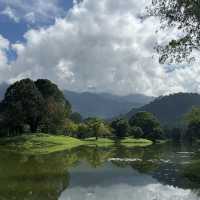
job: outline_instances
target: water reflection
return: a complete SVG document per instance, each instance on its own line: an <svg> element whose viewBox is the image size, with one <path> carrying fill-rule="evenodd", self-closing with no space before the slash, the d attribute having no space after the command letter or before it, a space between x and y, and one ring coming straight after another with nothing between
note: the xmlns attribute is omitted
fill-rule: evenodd
<svg viewBox="0 0 200 200"><path fill-rule="evenodd" d="M71 182L69 188L63 192L59 199L60 200L131 200L167 200L195 200L199 199L197 195L190 190L186 190L165 185L161 184L150 176L138 173L137 171L127 167L126 171L120 168L114 167L110 164L106 164L104 167L97 170L92 169L85 166L79 166L76 170L72 171L71 178Z"/></svg>
<svg viewBox="0 0 200 200"><path fill-rule="evenodd" d="M118 200L131 199L136 200L140 199L157 200L166 200L170 199L181 200L194 200L199 199L198 194L200 186L200 166L199 145L170 144L156 145L144 148L132 148L128 149L120 146L111 148L81 147L69 151L57 153L46 156L27 156L0 151L0 199L3 200L60 200L91 200L95 199Z"/></svg>

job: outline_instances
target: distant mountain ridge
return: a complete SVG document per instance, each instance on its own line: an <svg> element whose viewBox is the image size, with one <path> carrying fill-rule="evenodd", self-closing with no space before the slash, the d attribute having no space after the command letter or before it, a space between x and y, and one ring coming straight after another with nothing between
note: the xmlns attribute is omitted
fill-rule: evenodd
<svg viewBox="0 0 200 200"><path fill-rule="evenodd" d="M85 117L94 117L94 116L108 119L119 115L124 114L131 110L134 106L134 108L138 108L153 100L154 98L139 94L126 96L120 96L107 93L95 93L87 92L79 93L65 90L64 93L65 97L71 102L73 110L80 113Z"/></svg>
<svg viewBox="0 0 200 200"><path fill-rule="evenodd" d="M178 93L176 94L172 94L168 96L162 96L157 98L152 102L146 105L136 109L134 107L126 116L129 118L136 113L141 111L145 111L153 113L161 122L164 125L177 126L181 126L183 123L184 118L185 114L191 110L193 106L200 106L200 95L195 93Z"/></svg>

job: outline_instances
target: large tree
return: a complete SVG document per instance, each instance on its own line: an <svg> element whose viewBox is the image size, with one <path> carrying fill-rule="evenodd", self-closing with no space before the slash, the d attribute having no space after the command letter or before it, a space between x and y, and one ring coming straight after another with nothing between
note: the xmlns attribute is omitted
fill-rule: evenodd
<svg viewBox="0 0 200 200"><path fill-rule="evenodd" d="M198 138L199 140L200 136L200 107L193 107L191 111L190 112L186 114L185 119L188 127L187 128L187 134L186 132L187 139L191 139Z"/></svg>
<svg viewBox="0 0 200 200"><path fill-rule="evenodd" d="M109 132L108 125L107 127L105 123L102 119L98 118L95 118L96 117L92 118L89 118L85 120L85 122L89 128L91 135L92 136L96 138L96 140L100 137L102 137L106 135L109 136L110 134L110 130Z"/></svg>
<svg viewBox="0 0 200 200"><path fill-rule="evenodd" d="M29 79L24 79L11 85L7 90L3 101L0 106L0 126L9 131L5 131L13 134L18 133L22 133L24 127L30 127L30 131L33 133L40 129L41 130L47 133L57 133L64 130L65 121L68 116L71 112L71 107L68 101L64 97L63 93L59 90L57 86L48 80L40 79L35 82Z"/></svg>
<svg viewBox="0 0 200 200"><path fill-rule="evenodd" d="M32 132L36 132L37 129L40 122L41 121L44 109L44 100L40 92L32 80L28 79L23 79L25 80L18 81L13 84L8 88L6 92L5 97L2 103L2 113L4 120L4 124L7 124L7 127L12 130L9 131L13 132L21 132L23 128L24 125L29 125Z"/></svg>
<svg viewBox="0 0 200 200"><path fill-rule="evenodd" d="M71 107L70 103L66 100L62 92L57 86L57 85L46 79L40 79L35 82L36 86L42 95L44 99L45 103L44 109L45 109L42 122L42 129L44 132L53 133L55 134L60 132L64 130L65 126L65 121L71 112Z"/></svg>
<svg viewBox="0 0 200 200"><path fill-rule="evenodd" d="M111 126L113 129L115 136L120 139L120 138L124 138L126 135L127 137L127 135L129 131L129 127L128 120L124 119L117 119L113 121L112 120Z"/></svg>
<svg viewBox="0 0 200 200"><path fill-rule="evenodd" d="M183 33L182 37L177 40L173 40L166 46L159 46L158 49L161 53L160 62L170 61L171 62L176 61L180 62L190 57L188 57L192 51L192 49L200 49L200 0L152 0L152 5L150 8L150 12L152 15L160 17L162 23L162 27L170 27L174 26L181 30Z"/></svg>
<svg viewBox="0 0 200 200"><path fill-rule="evenodd" d="M159 139L161 138L162 130L160 126L160 124L158 120L152 113L146 112L138 112L140 113L136 113L134 116L133 115L129 121L129 124L133 127L140 127L142 130L144 134L143 137L151 139Z"/></svg>

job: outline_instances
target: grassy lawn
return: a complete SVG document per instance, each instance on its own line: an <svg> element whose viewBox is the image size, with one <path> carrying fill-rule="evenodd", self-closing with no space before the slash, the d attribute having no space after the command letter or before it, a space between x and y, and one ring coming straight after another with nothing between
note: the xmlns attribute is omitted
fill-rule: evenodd
<svg viewBox="0 0 200 200"><path fill-rule="evenodd" d="M84 140L84 144L86 145L93 146L95 145L101 147L106 147L113 146L115 143L115 141L111 139L107 138L98 138L96 141L96 138L95 138L91 137L93 138L88 138Z"/></svg>
<svg viewBox="0 0 200 200"><path fill-rule="evenodd" d="M84 140L80 140L72 137L64 136L60 136L44 134L37 134L33 135L26 135L3 139L0 140L0 147L6 150L28 154L47 154L60 151L67 150L80 146L88 146L109 147L115 145L115 140L110 139L106 138L99 138L97 141L96 138L89 138ZM124 146L129 147L142 147L147 146L152 144L152 142L148 140L144 139L125 138L119 142Z"/></svg>
<svg viewBox="0 0 200 200"><path fill-rule="evenodd" d="M15 151L19 150L21 153L38 154L46 154L64 150L71 149L73 148L84 144L84 142L78 139L66 136L56 136L44 134L37 134L35 135L28 135L20 136L12 138L4 139L3 142L11 151Z"/></svg>
<svg viewBox="0 0 200 200"><path fill-rule="evenodd" d="M127 147L143 147L148 146L153 144L153 142L149 140L145 139L137 139L129 137L126 138L121 140L120 139L120 144Z"/></svg>

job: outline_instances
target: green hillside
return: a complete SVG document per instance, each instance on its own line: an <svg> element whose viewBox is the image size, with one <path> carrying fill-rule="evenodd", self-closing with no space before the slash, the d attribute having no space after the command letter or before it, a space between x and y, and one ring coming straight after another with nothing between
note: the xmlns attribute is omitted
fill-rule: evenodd
<svg viewBox="0 0 200 200"><path fill-rule="evenodd" d="M184 116L188 111L190 111L193 106L200 106L200 96L199 94L191 93L179 93L175 94L172 94L168 96L163 96L158 98L152 102L138 109L132 109L126 116L129 118L136 113L141 111L145 111L153 113L160 121L163 125L178 126L182 125Z"/></svg>

